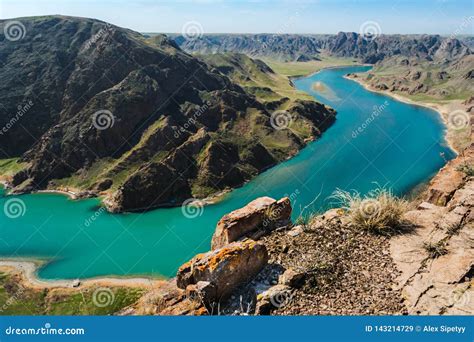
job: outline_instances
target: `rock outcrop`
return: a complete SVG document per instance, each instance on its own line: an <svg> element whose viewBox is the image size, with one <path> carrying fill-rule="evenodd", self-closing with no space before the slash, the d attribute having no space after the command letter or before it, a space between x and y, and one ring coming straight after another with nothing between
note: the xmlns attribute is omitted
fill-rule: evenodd
<svg viewBox="0 0 474 342"><path fill-rule="evenodd" d="M236 210L222 217L219 221L212 239L212 249L220 248L231 242L235 241L243 237L260 232L267 232L279 226L283 226L289 224L292 209L290 201L287 197L277 200L267 197L261 197L251 202L244 207Z"/></svg>
<svg viewBox="0 0 474 342"><path fill-rule="evenodd" d="M474 149L471 148L464 151L464 155L449 161L431 181L429 187L427 201L441 207L446 206L458 189L462 186L465 181L465 175L463 171L463 165L469 165L470 160L474 160Z"/></svg>
<svg viewBox="0 0 474 342"><path fill-rule="evenodd" d="M427 198L430 202L421 203L416 210L408 212L404 217L415 227L411 234L397 236L391 239L391 254L397 266L401 273L398 279L398 285L401 290L409 314L422 314L437 315L442 314L461 315L474 313L474 290L473 286L474 254L474 180L472 176L472 170L474 166L474 146L471 146L460 156L448 163L431 182Z"/></svg>
<svg viewBox="0 0 474 342"><path fill-rule="evenodd" d="M262 270L266 266L268 259L267 249L264 245L252 240L247 240L240 242L233 242L223 247L204 254L199 254L189 261L180 267L177 273L177 286L182 289L186 289L191 295L198 294L199 298L204 298L205 304L219 302L228 298L237 287L244 285Z"/></svg>

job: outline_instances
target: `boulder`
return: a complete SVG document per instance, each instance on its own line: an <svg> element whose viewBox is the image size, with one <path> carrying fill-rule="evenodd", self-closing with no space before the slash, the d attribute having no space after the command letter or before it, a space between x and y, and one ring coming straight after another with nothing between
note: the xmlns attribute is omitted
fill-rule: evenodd
<svg viewBox="0 0 474 342"><path fill-rule="evenodd" d="M294 227L289 231L288 230L287 235L292 236L290 237L295 237L299 235L304 232L304 228L303 225L299 225Z"/></svg>
<svg viewBox="0 0 474 342"><path fill-rule="evenodd" d="M292 269L287 269L284 273L279 276L278 284L279 282L279 284L288 286L293 288L297 288L301 287L304 283L305 282L306 274L303 272L298 272Z"/></svg>
<svg viewBox="0 0 474 342"><path fill-rule="evenodd" d="M460 168L464 165L472 165L474 145L452 160L435 176L430 185L429 192L430 203L421 203L416 210L409 211L404 216L404 220L414 229L408 234L401 234L390 239L390 250L391 256L400 272L397 281L403 297L408 314L435 315L457 315L472 312L474 307L472 283L472 271L474 267L474 230L472 229L474 200L474 180L467 175L463 177ZM425 246L426 242L433 243L441 243L447 252L435 258L429 255Z"/></svg>
<svg viewBox="0 0 474 342"><path fill-rule="evenodd" d="M180 267L177 273L177 286L182 289L186 289L190 294L195 293L205 293L206 301L210 303L219 301L225 299L239 286L247 283L265 267L268 261L268 253L265 246L252 240L248 240L231 243L222 248L198 255ZM187 287L194 284L197 286Z"/></svg>
<svg viewBox="0 0 474 342"><path fill-rule="evenodd" d="M199 281L195 284L191 284L186 287L186 297L191 300L195 301L203 305L210 310L212 310L214 301L217 291L216 287L213 283L206 281Z"/></svg>
<svg viewBox="0 0 474 342"><path fill-rule="evenodd" d="M267 290L257 296L257 302L255 312L256 315L269 315L272 311L280 309L290 304L293 299L294 294L292 290L289 286L279 284L271 287Z"/></svg>
<svg viewBox="0 0 474 342"><path fill-rule="evenodd" d="M464 181L462 172L457 169L461 162L458 157L457 159L451 161L434 177L429 186L427 202L434 204L438 206L446 206L458 188L460 188Z"/></svg>
<svg viewBox="0 0 474 342"><path fill-rule="evenodd" d="M285 197L277 201L269 197L261 197L251 202L244 207L236 210L222 217L218 223L212 241L212 249L220 248L231 242L235 241L243 237L250 235L258 230L270 231L278 227L289 223L292 209L289 198Z"/></svg>

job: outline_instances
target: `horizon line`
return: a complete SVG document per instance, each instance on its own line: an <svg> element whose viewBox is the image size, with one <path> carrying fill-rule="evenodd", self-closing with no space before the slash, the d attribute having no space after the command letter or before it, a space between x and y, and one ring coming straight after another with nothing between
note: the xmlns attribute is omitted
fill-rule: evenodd
<svg viewBox="0 0 474 342"><path fill-rule="evenodd" d="M143 34L155 34L182 35L182 32L149 31L141 31L133 28L122 26L97 18L73 15L55 14L45 14L43 15L25 16L4 18L0 18L0 21L4 21L30 18L53 17L77 18L82 19L94 20L114 25L121 28L128 29ZM202 33L201 36L210 35L282 35L336 35L340 33L353 33L360 34L360 32L354 31L345 31L341 30L336 32L287 32L283 33L279 32L214 32ZM402 36L417 35L430 35L449 36L453 33L425 33L418 32L408 33L397 33L389 32L385 33L381 32L378 36L389 35L398 35ZM464 33L466 34L458 34L457 37L474 37L474 34Z"/></svg>

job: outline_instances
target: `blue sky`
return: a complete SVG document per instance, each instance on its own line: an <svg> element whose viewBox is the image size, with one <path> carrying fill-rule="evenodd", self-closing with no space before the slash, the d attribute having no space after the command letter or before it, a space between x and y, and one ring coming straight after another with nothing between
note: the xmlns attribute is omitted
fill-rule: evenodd
<svg viewBox="0 0 474 342"><path fill-rule="evenodd" d="M179 0L175 1L161 0L0 0L0 18L52 14L59 14L97 18L121 26L144 32L181 32L184 25L188 22L198 22L204 33L335 33L339 31L358 31L363 23L369 21L377 23L383 33L405 33L474 34L474 0L378 0L240 0Z"/></svg>

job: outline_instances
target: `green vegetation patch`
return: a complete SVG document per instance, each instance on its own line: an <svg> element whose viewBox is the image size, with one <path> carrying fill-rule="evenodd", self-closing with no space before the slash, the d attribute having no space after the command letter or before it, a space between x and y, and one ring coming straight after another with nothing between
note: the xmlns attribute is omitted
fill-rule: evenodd
<svg viewBox="0 0 474 342"><path fill-rule="evenodd" d="M0 315L108 315L113 314L134 303L145 293L144 289L139 288L112 286L114 287L99 287L95 286L84 288L64 288L42 289L31 288L23 286L19 275L0 272Z"/></svg>
<svg viewBox="0 0 474 342"><path fill-rule="evenodd" d="M321 55L319 61L317 60L305 62L282 62L273 60L269 60L265 59L265 62L274 70L278 73L286 76L293 77L297 77L306 76L313 73L317 72L324 68L341 66L354 65L361 64L358 61L351 58L333 57Z"/></svg>
<svg viewBox="0 0 474 342"><path fill-rule="evenodd" d="M12 158L8 159L0 159L0 177L10 177L14 175L16 173L24 169L28 166L28 163L25 163L19 162L19 158Z"/></svg>

